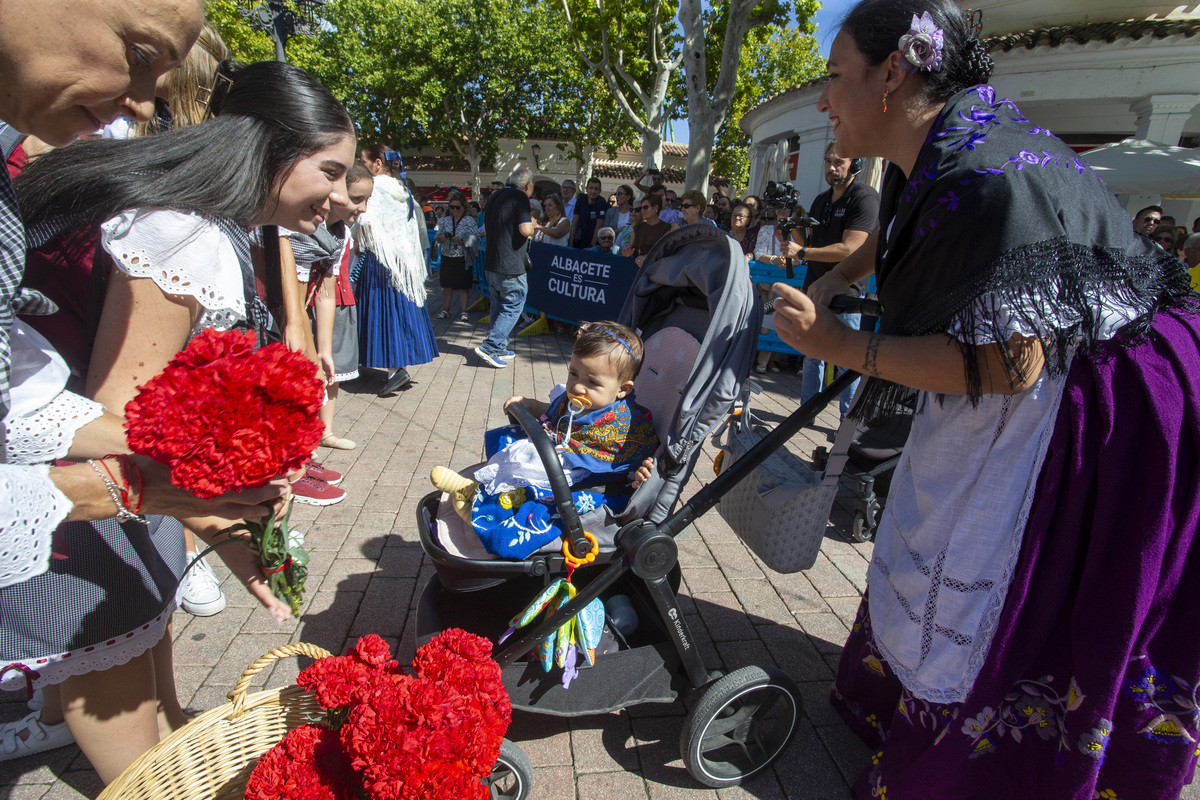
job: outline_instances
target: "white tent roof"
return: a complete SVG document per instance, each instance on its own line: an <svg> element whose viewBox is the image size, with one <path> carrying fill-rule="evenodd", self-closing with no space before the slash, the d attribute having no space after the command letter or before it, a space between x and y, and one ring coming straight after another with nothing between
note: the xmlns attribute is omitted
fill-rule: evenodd
<svg viewBox="0 0 1200 800"><path fill-rule="evenodd" d="M1165 199L1200 200L1200 150L1169 146L1144 140L1127 139L1120 142L1108 144L1090 150L1080 156L1107 182L1114 194L1149 195L1160 195Z"/></svg>

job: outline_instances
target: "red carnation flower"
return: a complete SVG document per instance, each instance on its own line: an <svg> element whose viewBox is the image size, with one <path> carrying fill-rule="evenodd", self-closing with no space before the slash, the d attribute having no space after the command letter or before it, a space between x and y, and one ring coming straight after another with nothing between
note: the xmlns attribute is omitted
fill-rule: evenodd
<svg viewBox="0 0 1200 800"><path fill-rule="evenodd" d="M271 750L260 759L247 784L245 798L249 800L355 800L362 785L342 750L337 735L325 727L314 725L303 725L292 730Z"/></svg>
<svg viewBox="0 0 1200 800"><path fill-rule="evenodd" d="M356 645L349 649L346 656L322 658L301 672L296 683L302 688L312 691L323 708L328 709L342 708L364 701L374 690L374 683L383 676L400 672L398 663L390 658L390 650L382 638L372 634L360 638Z"/></svg>
<svg viewBox="0 0 1200 800"><path fill-rule="evenodd" d="M128 442L134 453L148 455L172 467L172 482L206 499L224 492L260 486L278 475L296 470L308 461L325 431L316 413L322 402L322 386L311 360L276 343L254 351L254 334L206 329L172 360L164 372L148 381L126 407Z"/></svg>

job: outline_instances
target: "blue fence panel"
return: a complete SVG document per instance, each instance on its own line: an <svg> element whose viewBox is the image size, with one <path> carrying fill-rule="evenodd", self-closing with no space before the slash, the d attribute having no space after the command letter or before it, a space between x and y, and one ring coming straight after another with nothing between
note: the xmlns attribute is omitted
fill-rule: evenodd
<svg viewBox="0 0 1200 800"><path fill-rule="evenodd" d="M750 261L749 266L752 280L756 285L761 284L771 285L775 283L782 283L796 287L802 287L806 273L806 264L801 263L793 267L793 277L788 279L786 271L783 267L755 261ZM758 340L757 349L761 351L784 353L789 354L798 354L795 350L778 337L773 330L769 329L767 333L760 333Z"/></svg>

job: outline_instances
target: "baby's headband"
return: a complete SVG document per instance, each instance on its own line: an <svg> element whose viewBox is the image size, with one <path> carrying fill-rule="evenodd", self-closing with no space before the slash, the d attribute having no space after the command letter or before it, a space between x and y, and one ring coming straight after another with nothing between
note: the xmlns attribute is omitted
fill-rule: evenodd
<svg viewBox="0 0 1200 800"><path fill-rule="evenodd" d="M631 347L625 339L615 331L608 328L590 325L585 329L590 331L595 330L612 336L618 343L622 345L630 355L636 361L637 357Z"/></svg>

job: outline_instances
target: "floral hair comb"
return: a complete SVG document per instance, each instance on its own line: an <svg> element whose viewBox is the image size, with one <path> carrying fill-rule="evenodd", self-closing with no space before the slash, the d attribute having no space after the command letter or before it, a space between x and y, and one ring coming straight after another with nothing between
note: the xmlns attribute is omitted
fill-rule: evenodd
<svg viewBox="0 0 1200 800"><path fill-rule="evenodd" d="M914 14L909 32L899 38L898 47L908 64L902 63L909 73L917 71L936 72L941 70L943 63L944 33L935 23L930 13L926 11L919 17Z"/></svg>

